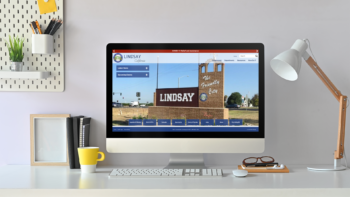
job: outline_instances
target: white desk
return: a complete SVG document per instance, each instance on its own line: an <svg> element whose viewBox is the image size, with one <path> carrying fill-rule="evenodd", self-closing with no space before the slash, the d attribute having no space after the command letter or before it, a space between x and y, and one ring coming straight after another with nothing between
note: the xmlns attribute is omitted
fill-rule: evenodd
<svg viewBox="0 0 350 197"><path fill-rule="evenodd" d="M99 167L96 174L81 174L79 169L70 170L69 167L5 166L0 167L0 194L8 194L6 196L21 196L23 195L40 197L50 194L55 194L58 196L75 196L80 193L87 197L93 196L149 196L233 196L237 194L241 195L270 196L278 195L289 196L350 196L350 170L330 172L319 172L307 171L305 164L297 166L288 166L290 173L258 173L250 174L244 178L236 178L231 175L231 170L237 168L232 167L216 166L212 168L220 168L224 169L224 178L172 178L141 178L119 179L109 179L108 175L112 168L104 167ZM130 167L120 166L117 168L132 168ZM71 190L73 189L90 189L88 190ZM156 167L143 167L146 168L158 168Z"/></svg>

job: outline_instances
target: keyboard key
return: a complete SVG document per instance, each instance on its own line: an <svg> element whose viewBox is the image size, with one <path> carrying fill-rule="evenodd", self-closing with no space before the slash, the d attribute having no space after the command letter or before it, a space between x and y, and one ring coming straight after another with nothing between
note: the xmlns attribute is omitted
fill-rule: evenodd
<svg viewBox="0 0 350 197"><path fill-rule="evenodd" d="M221 169L217 169L218 173L218 176L222 176L222 170Z"/></svg>
<svg viewBox="0 0 350 197"><path fill-rule="evenodd" d="M207 169L207 172L209 176L212 176L213 175L211 169Z"/></svg>

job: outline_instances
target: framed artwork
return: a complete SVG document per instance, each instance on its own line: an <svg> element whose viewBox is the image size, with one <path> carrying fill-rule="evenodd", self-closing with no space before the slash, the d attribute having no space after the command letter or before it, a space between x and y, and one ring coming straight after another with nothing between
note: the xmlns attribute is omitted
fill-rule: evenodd
<svg viewBox="0 0 350 197"><path fill-rule="evenodd" d="M30 127L31 161L31 166L69 166L69 162L67 140L67 118L71 116L68 114L30 114Z"/></svg>

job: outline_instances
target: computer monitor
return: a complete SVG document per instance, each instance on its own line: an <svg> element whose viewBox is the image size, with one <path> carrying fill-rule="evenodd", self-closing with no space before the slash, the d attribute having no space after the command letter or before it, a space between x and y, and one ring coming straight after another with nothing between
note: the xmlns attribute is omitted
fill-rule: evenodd
<svg viewBox="0 0 350 197"><path fill-rule="evenodd" d="M173 43L137 44L116 43L107 45L106 56L106 114L106 137L107 151L111 153L171 153L169 169L173 165L200 165L204 169L202 153L260 153L264 151L265 144L264 125L264 46L260 43L211 43L195 44L185 43L177 44ZM176 155L179 153L186 153L186 155ZM191 153L198 155L189 155Z"/></svg>

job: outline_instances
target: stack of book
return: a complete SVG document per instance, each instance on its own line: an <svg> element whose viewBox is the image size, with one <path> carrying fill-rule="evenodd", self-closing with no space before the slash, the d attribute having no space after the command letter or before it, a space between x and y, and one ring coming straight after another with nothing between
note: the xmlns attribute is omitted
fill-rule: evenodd
<svg viewBox="0 0 350 197"><path fill-rule="evenodd" d="M90 117L78 116L74 116L76 117L71 117L67 118L67 132L68 150L70 169L80 169L80 166L78 152L78 147L85 147L89 146L90 124L91 119Z"/></svg>

